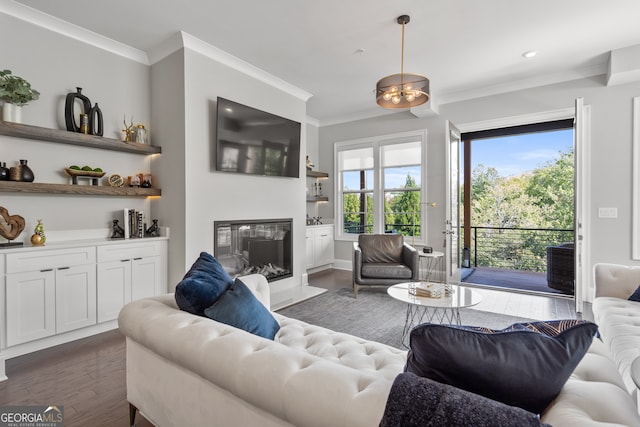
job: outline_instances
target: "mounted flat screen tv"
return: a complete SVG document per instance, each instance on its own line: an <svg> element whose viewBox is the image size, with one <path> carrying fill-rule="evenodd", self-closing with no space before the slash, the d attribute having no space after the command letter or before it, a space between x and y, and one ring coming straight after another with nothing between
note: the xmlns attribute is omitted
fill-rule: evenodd
<svg viewBox="0 0 640 427"><path fill-rule="evenodd" d="M217 101L216 141L216 171L271 176L278 176L299 178L301 123L294 121L219 97Z"/></svg>

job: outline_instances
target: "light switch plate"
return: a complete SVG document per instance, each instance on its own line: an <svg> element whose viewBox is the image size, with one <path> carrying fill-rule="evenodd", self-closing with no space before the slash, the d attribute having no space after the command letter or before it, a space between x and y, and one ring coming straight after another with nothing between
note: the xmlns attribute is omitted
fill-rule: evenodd
<svg viewBox="0 0 640 427"><path fill-rule="evenodd" d="M618 212L617 208L613 207L602 207L598 209L598 217L601 218L617 218L618 216Z"/></svg>

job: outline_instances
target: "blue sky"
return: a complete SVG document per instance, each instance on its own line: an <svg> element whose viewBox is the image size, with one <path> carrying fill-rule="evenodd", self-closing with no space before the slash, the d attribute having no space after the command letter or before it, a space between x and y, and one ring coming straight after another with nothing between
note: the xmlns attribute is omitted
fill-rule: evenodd
<svg viewBox="0 0 640 427"><path fill-rule="evenodd" d="M559 151L566 151L573 146L573 129L544 132L505 137L477 140L472 142L472 170L480 164L497 169L500 176L505 177L521 174L541 166L551 160L559 158Z"/></svg>
<svg viewBox="0 0 640 427"><path fill-rule="evenodd" d="M500 176L505 177L521 174L535 169L544 165L548 162L558 158L560 151L564 152L573 146L573 129L543 132L479 140L473 141L472 156L472 171L480 164L496 168ZM413 176L418 186L421 184L419 167L409 167L405 168L390 168L386 170L385 184L386 188L403 188L408 172ZM359 172L347 172L345 176L345 189L359 189ZM368 171L368 180L372 189L372 172Z"/></svg>

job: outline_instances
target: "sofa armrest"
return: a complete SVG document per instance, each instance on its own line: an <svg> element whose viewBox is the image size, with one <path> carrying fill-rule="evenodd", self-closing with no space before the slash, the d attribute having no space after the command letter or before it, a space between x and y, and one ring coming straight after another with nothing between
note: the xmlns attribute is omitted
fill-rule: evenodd
<svg viewBox="0 0 640 427"><path fill-rule="evenodd" d="M640 266L628 266L616 264L602 263L596 263L594 266L594 275L595 297L614 297L626 299L637 289L640 284Z"/></svg>
<svg viewBox="0 0 640 427"><path fill-rule="evenodd" d="M353 255L352 260L353 258L352 273L353 283L359 283L362 279L362 250L358 242L353 242Z"/></svg>
<svg viewBox="0 0 640 427"><path fill-rule="evenodd" d="M412 271L412 281L419 281L419 253L415 248L405 242L403 245L403 260L404 264L408 266Z"/></svg>
<svg viewBox="0 0 640 427"><path fill-rule="evenodd" d="M268 282L265 276L258 274L253 274L249 275L243 276L238 277L252 292L256 297L267 309L271 310L270 303L270 292Z"/></svg>

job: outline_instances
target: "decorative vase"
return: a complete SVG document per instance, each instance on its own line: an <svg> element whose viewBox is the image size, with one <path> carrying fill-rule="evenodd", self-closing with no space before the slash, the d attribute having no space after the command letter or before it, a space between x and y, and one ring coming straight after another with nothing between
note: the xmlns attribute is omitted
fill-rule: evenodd
<svg viewBox="0 0 640 427"><path fill-rule="evenodd" d="M34 174L33 172L27 164L27 160L20 160L20 165L18 166L20 170L20 181L27 182L33 182L34 180Z"/></svg>
<svg viewBox="0 0 640 427"><path fill-rule="evenodd" d="M89 98L82 94L82 88L77 87L77 92L67 94L65 102L65 120L67 131L80 132L80 127L76 122L76 117L78 118L81 116L75 114L75 105L76 99L80 100L83 106L82 114L90 115L92 107ZM89 129L87 133L91 133L91 129Z"/></svg>
<svg viewBox="0 0 640 427"><path fill-rule="evenodd" d="M3 115L2 116L4 121L19 123L21 123L21 118L22 106L9 103L5 101L2 110Z"/></svg>
<svg viewBox="0 0 640 427"><path fill-rule="evenodd" d="M0 180L9 180L9 170L6 166L6 162L0 162Z"/></svg>
<svg viewBox="0 0 640 427"><path fill-rule="evenodd" d="M39 218L38 223L34 229L34 234L30 237L31 243L35 246L42 246L44 245L46 241L46 237L44 232L44 228L42 222Z"/></svg>
<svg viewBox="0 0 640 427"><path fill-rule="evenodd" d="M103 117L102 112L97 102L94 107L90 109L89 118L89 125L91 134L98 136L103 136Z"/></svg>

